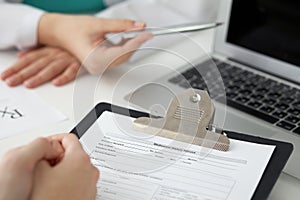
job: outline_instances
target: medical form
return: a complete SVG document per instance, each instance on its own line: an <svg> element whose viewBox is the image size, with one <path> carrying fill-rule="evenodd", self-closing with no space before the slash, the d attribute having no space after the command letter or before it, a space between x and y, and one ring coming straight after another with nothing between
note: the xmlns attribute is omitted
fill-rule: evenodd
<svg viewBox="0 0 300 200"><path fill-rule="evenodd" d="M92 162L100 171L100 177L97 186L98 190L97 199L129 199L134 200L143 199L166 200L176 199L185 200L232 199L250 199L252 196L257 186L274 150L275 146L252 143L236 140L230 140L231 145L229 152L223 152L194 145L186 144L161 137L144 134L133 131L132 124L134 118L106 111L98 119L87 131L81 139L83 146L90 155Z"/></svg>

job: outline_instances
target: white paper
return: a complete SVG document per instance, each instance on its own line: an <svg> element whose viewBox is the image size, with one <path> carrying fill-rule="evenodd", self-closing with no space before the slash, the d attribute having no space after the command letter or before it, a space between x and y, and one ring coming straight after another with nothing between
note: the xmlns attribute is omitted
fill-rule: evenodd
<svg viewBox="0 0 300 200"><path fill-rule="evenodd" d="M270 145L263 145L235 140L230 140L230 150L227 152L222 152L180 142L175 142L169 139L145 134L133 131L132 126L133 119L125 116L108 112L104 112L94 124L87 131L81 139L82 144L90 155L92 162L100 169L100 178L98 184L98 194L97 199L104 199L115 200L125 199L136 200L143 199L166 200L176 199L181 200L226 199L238 200L251 198L258 184L275 147Z"/></svg>
<svg viewBox="0 0 300 200"><path fill-rule="evenodd" d="M8 87L3 81L0 81L0 125L1 129L0 134L0 139L15 135L31 129L37 128L55 123L67 119L63 114L52 107L45 102L34 92L24 88L23 86L20 86L12 88ZM0 72L2 71L0 67Z"/></svg>

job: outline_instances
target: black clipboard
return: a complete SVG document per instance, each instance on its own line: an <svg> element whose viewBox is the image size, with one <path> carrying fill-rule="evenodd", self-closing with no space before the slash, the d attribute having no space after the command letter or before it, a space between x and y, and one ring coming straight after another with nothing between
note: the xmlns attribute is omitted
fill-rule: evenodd
<svg viewBox="0 0 300 200"><path fill-rule="evenodd" d="M268 139L263 138L234 132L226 131L226 135L230 138L250 142L261 144L276 145L275 149L268 164L256 189L252 197L253 200L267 199L278 178L280 174L287 162L293 150L293 145L290 143ZM72 129L71 133L75 134L79 138L93 125L103 112L107 111L136 118L141 117L149 117L149 114L142 112L121 107L107 103L99 103L82 119L76 127Z"/></svg>

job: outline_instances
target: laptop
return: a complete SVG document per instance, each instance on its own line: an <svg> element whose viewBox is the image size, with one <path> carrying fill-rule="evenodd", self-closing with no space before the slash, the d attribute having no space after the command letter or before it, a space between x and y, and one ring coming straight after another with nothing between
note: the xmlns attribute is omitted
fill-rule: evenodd
<svg viewBox="0 0 300 200"><path fill-rule="evenodd" d="M223 120L224 129L290 142L294 144L294 151L284 171L289 174L300 179L300 71L300 4L294 1L276 0L221 0L220 4L218 20L226 24L216 30L213 52L211 56L222 78L224 84L226 99L226 116ZM153 82L163 86L179 93L190 87L198 89L206 89L210 94L218 94L209 91L204 81L195 68L207 68L208 62L203 60L193 67L189 66L180 67L180 74L172 73L163 76ZM131 96L130 102L139 107L149 110L149 106L160 103L166 107L172 96L167 90L154 84L136 90ZM215 101L216 110L224 108L223 102L218 101L217 95L212 96ZM217 117L216 121L221 120Z"/></svg>

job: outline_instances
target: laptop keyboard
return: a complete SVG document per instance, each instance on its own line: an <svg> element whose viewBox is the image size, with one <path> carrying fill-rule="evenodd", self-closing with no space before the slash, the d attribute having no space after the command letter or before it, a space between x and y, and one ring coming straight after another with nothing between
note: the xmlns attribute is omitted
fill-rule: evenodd
<svg viewBox="0 0 300 200"><path fill-rule="evenodd" d="M225 88L227 105L251 115L279 127L297 134L300 134L300 90L287 85L246 70L229 64L225 62L214 59L214 60L221 75ZM209 62L205 62L193 68L189 69L183 72L182 74L169 79L169 82L176 84L183 88L188 88L192 87L196 89L207 90L209 93L212 99L222 101L220 96L217 95L223 93L225 89L218 88L217 83L215 88L213 83L209 90L208 90L204 80L199 74L198 69L202 72L206 65L205 80L214 81L213 78L208 76L216 67L207 68Z"/></svg>

